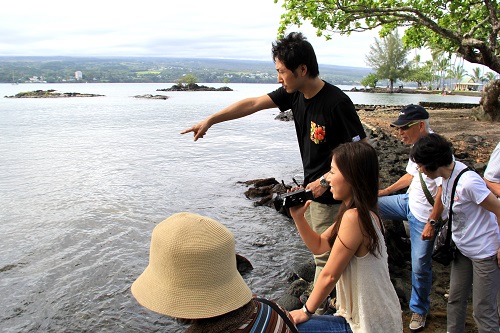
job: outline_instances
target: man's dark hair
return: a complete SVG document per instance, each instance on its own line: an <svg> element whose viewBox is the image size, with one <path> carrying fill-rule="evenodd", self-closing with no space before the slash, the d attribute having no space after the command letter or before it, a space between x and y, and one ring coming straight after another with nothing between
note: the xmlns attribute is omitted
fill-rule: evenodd
<svg viewBox="0 0 500 333"><path fill-rule="evenodd" d="M276 62L276 59L280 60L288 70L294 71L301 65L307 65L308 76L311 78L316 78L319 74L318 62L314 50L312 46L303 35L301 32L291 32L286 36L272 43L272 51L273 61Z"/></svg>
<svg viewBox="0 0 500 333"><path fill-rule="evenodd" d="M435 171L440 167L450 165L453 161L453 155L452 144L443 137L435 133L431 133L421 138L415 143L410 152L410 157L412 161L420 165L424 166L425 169L429 171Z"/></svg>

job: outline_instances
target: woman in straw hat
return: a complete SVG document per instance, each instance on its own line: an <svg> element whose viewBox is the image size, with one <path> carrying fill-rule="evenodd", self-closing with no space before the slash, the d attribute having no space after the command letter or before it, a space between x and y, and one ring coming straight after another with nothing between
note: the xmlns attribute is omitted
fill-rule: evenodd
<svg viewBox="0 0 500 333"><path fill-rule="evenodd" d="M191 325L185 331L191 333L244 333L248 332L265 333L271 332L286 333L297 332L289 314L270 301L252 297L252 293L237 270L234 238L230 231L220 223L212 219L191 213L184 212L172 215L154 228L151 241L149 264L144 271L132 285L131 290L133 295L140 304L151 310L178 319Z"/></svg>
<svg viewBox="0 0 500 333"><path fill-rule="evenodd" d="M362 142L349 142L341 145L334 149L331 165L327 178L334 198L342 201L338 214L331 226L322 235L313 231L303 216L309 204L292 208L291 213L300 234L307 247L315 254L319 254L331 251L328 260L303 308L290 312L300 332L357 332L387 333L402 332L402 314L398 297L390 280L387 259L387 251L384 240L383 229L377 206L378 196L379 167L376 152L369 144ZM336 316L312 316L322 302L336 288Z"/></svg>

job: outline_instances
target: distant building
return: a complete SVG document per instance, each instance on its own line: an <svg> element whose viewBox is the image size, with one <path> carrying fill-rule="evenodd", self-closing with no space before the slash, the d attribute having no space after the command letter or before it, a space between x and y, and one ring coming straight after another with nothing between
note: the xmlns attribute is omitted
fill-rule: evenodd
<svg viewBox="0 0 500 333"><path fill-rule="evenodd" d="M77 71L76 70L75 75L76 80L82 80L83 76L81 71Z"/></svg>
<svg viewBox="0 0 500 333"><path fill-rule="evenodd" d="M43 78L44 77L33 76L32 77L28 79L29 80L24 82L29 83L46 83L45 79L44 81Z"/></svg>
<svg viewBox="0 0 500 333"><path fill-rule="evenodd" d="M468 78L470 79L464 79L459 83L456 84L455 89L455 90L472 91L478 91L482 89L483 84L479 83L476 83L473 78Z"/></svg>

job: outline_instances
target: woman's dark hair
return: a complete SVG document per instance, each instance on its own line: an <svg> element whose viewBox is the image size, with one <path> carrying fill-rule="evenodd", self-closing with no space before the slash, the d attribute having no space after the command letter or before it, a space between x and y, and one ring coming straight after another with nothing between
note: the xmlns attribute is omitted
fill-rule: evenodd
<svg viewBox="0 0 500 333"><path fill-rule="evenodd" d="M280 60L288 70L294 71L301 65L307 65L308 76L311 78L315 78L319 76L319 71L317 59L313 47L300 32L293 32L276 41L272 45L272 51L273 61L276 62L276 59Z"/></svg>
<svg viewBox="0 0 500 333"><path fill-rule="evenodd" d="M417 164L424 166L425 169L432 172L437 170L440 167L450 165L453 161L453 157L452 144L443 137L435 133L431 133L421 138L415 143L410 152L410 159Z"/></svg>
<svg viewBox="0 0 500 333"><path fill-rule="evenodd" d="M331 246L338 237L338 232L344 213L349 209L356 208L357 210L363 234L370 239L368 247L369 252L375 255L382 250L379 247L379 238L375 229L370 211L374 212L380 220L378 208L379 170L379 164L377 154L375 150L370 144L363 142L348 142L340 145L332 151L332 155L338 169L346 181L351 185L352 191L352 200L349 202L342 202L335 220L335 224L329 240Z"/></svg>

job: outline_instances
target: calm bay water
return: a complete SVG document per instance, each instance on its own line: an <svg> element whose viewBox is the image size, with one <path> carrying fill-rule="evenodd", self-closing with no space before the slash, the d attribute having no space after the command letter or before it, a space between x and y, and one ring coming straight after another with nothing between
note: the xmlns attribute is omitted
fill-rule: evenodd
<svg viewBox="0 0 500 333"><path fill-rule="evenodd" d="M228 84L234 92L155 92L159 88L168 88L170 84L43 84L8 85L0 85L0 221L2 229L0 248L0 332L179 332L180 328L170 320L147 310L138 305L131 295L129 286L147 265L151 232L158 223L175 212L188 211L209 216L225 224L235 235L238 252L252 262L254 270L244 278L256 294L272 298L280 297L286 287L288 267L309 257L291 221L266 207L256 207L242 194L248 187L237 182L256 178L275 177L286 182L302 172L293 124L274 120L277 109L263 111L246 118L213 126L204 138L195 143L191 134L182 136L179 132L233 102L245 97L265 94L279 85ZM402 104L435 101L478 103L475 97L348 93L356 104ZM101 94L105 97L54 99L9 99L1 97L35 89ZM167 94L169 100L149 100L132 98L141 94Z"/></svg>

